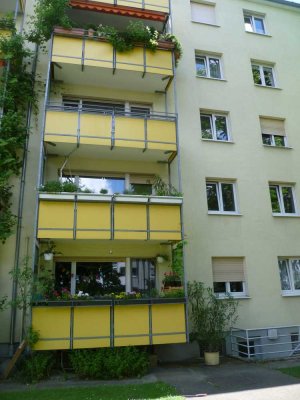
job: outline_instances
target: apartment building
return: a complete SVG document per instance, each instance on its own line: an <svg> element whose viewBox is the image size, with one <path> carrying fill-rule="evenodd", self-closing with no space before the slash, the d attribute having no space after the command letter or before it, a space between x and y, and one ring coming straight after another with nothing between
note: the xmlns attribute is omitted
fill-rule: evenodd
<svg viewBox="0 0 300 400"><path fill-rule="evenodd" d="M71 0L69 14L80 28L66 29L56 27L44 53L40 51L37 69L41 89L38 120L32 116L23 199L20 205L17 179L14 210L23 209L19 233L0 247L0 290L9 296L15 290L8 273L28 255L35 273L52 272L56 290L74 295L87 292L92 295L114 292L142 292L144 297L123 301L116 299L71 300L67 298L54 302L37 299L30 316L34 328L41 333L36 348L46 350L135 345L156 345L156 349L172 358L182 351L188 356L195 350L188 343L188 326L186 298L153 298L154 289L160 292L175 246L185 238L185 282L196 280L212 286L220 302L227 292L239 300L239 318L228 339L227 352L233 356L264 358L296 355L299 348L299 321L300 259L298 240L300 236L299 213L300 189L297 126L297 110L300 97L297 88L300 73L297 67L300 5L281 0L239 0L193 1L185 0L87 1ZM173 32L183 45L183 56L177 67L173 44L161 40L155 53L138 45L130 52L120 53L86 26L110 25L122 31L130 21L140 21L161 33ZM21 339L22 317L8 309L1 314L0 341L3 351ZM159 182L173 185L179 193L158 193L155 188L159 175ZM75 192L53 189L53 181L82 188ZM25 28L33 11L33 1L27 0L25 11ZM49 246L54 254L53 260L44 260Z"/></svg>

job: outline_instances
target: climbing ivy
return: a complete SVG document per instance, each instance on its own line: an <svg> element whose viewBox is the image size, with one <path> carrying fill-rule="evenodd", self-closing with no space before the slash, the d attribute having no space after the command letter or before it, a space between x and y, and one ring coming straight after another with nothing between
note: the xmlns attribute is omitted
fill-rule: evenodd
<svg viewBox="0 0 300 400"><path fill-rule="evenodd" d="M18 175L21 169L23 156L22 152L27 135L26 116L28 104L31 103L36 110L37 106L36 95L34 91L34 75L27 70L28 60L33 54L26 47L22 36L18 34L13 34L9 36L0 37L0 53L7 66L0 79L0 107L3 113L0 123L0 241L4 243L13 232L14 226L16 222L16 216L12 214L11 207L12 187L10 183L12 177Z"/></svg>

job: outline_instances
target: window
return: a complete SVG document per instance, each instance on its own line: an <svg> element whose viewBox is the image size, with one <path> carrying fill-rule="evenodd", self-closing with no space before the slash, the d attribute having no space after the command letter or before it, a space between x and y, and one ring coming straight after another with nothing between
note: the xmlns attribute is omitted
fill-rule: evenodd
<svg viewBox="0 0 300 400"><path fill-rule="evenodd" d="M196 2L191 2L191 17L193 22L195 22L214 25L216 24L215 9L215 4L204 4Z"/></svg>
<svg viewBox="0 0 300 400"><path fill-rule="evenodd" d="M222 77L221 62L220 57L205 55L196 55L196 70L197 76L201 77L205 77L215 79L222 79Z"/></svg>
<svg viewBox="0 0 300 400"><path fill-rule="evenodd" d="M244 269L244 259L240 257L234 257L230 258L212 258L213 283L214 293L221 296L227 293L233 296L238 297L245 296L246 294L245 280Z"/></svg>
<svg viewBox="0 0 300 400"><path fill-rule="evenodd" d="M207 182L206 185L207 196L208 208L209 213L213 213L232 214L237 213L236 200L236 195L235 184L230 182Z"/></svg>
<svg viewBox="0 0 300 400"><path fill-rule="evenodd" d="M67 291L74 295L79 292L87 293L91 296L100 296L112 293L119 293L125 291L125 262L56 262L55 275L55 290L59 292Z"/></svg>
<svg viewBox="0 0 300 400"><path fill-rule="evenodd" d="M131 259L131 290L151 295L151 291L156 287L156 269L155 265L151 260L143 259Z"/></svg>
<svg viewBox="0 0 300 400"><path fill-rule="evenodd" d="M151 109L149 106L131 105L130 106L130 112L133 116L149 118L150 117Z"/></svg>
<svg viewBox="0 0 300 400"><path fill-rule="evenodd" d="M272 66L262 65L254 63L252 63L252 71L254 83L261 86L272 87L276 87L274 72L274 70Z"/></svg>
<svg viewBox="0 0 300 400"><path fill-rule="evenodd" d="M150 176L144 175L137 175L131 174L130 177L130 188L132 192L132 194L139 195L152 195L153 189L154 176L148 175Z"/></svg>
<svg viewBox="0 0 300 400"><path fill-rule="evenodd" d="M263 117L260 117L260 121L262 136L262 141L264 145L276 147L287 147L287 142L285 134L284 124L284 120L275 119Z"/></svg>
<svg viewBox="0 0 300 400"><path fill-rule="evenodd" d="M269 187L271 201L272 209L273 214L284 215L296 215L296 207L294 197L294 193L293 186L289 185L270 184Z"/></svg>
<svg viewBox="0 0 300 400"><path fill-rule="evenodd" d="M278 260L280 276L282 294L295 294L300 295L300 259L292 258L286 259L280 259Z"/></svg>
<svg viewBox="0 0 300 400"><path fill-rule="evenodd" d="M229 141L230 139L228 129L227 115L217 114L213 114L202 112L200 112L201 129L202 135L202 139L205 139L217 141Z"/></svg>
<svg viewBox="0 0 300 400"><path fill-rule="evenodd" d="M256 33L264 35L266 32L264 20L264 16L263 15L259 15L253 14L246 12L244 12L244 18L245 30L248 32Z"/></svg>

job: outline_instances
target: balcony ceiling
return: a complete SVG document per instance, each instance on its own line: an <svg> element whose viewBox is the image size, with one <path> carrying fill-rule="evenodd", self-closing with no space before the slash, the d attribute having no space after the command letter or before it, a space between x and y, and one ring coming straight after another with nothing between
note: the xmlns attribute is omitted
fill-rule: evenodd
<svg viewBox="0 0 300 400"><path fill-rule="evenodd" d="M46 143L46 151L47 155L67 156L74 150L72 157L95 159L99 158L111 160L126 160L146 162L167 162L168 160L174 153L165 152L161 150L147 150L144 152L140 149L126 148L116 147L112 150L106 146L99 146L83 144L78 147L74 144L66 143L51 143L52 144Z"/></svg>
<svg viewBox="0 0 300 400"><path fill-rule="evenodd" d="M79 26L92 25L98 26L100 24L104 25L113 26L121 30L124 30L130 21L140 21L149 26L153 26L157 31L164 31L165 21L153 20L149 20L132 15L133 16L118 15L114 14L83 10L72 8L68 13L70 17L73 21L77 22Z"/></svg>
<svg viewBox="0 0 300 400"><path fill-rule="evenodd" d="M74 84L84 86L102 87L114 89L152 93L159 91L160 92L164 92L171 78L165 75L148 73L146 73L143 79L141 72L131 71L126 71L119 69L116 70L114 75L112 69L106 68L101 68L85 66L83 72L80 65L58 63L54 63L54 67L53 71L54 75L54 80L67 84Z"/></svg>
<svg viewBox="0 0 300 400"><path fill-rule="evenodd" d="M0 12L5 14L8 13L14 13L16 8L17 1L15 0L1 0L0 3Z"/></svg>

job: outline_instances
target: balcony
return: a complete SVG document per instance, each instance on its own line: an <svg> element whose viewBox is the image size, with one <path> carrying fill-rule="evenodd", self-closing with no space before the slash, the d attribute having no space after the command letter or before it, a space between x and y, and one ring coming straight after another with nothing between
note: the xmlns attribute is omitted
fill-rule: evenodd
<svg viewBox="0 0 300 400"><path fill-rule="evenodd" d="M168 14L170 13L169 0L92 0L89 2L90 4L97 3L106 4L111 5L122 8L125 7L136 8L140 10L150 11L154 11L163 13ZM75 3L76 5L76 0Z"/></svg>
<svg viewBox="0 0 300 400"><path fill-rule="evenodd" d="M121 195L75 194L66 193L62 194L45 194L39 194L38 239L48 239L123 240L164 241L178 241L182 240L181 221L181 210L182 198L176 197L143 196Z"/></svg>
<svg viewBox="0 0 300 400"><path fill-rule="evenodd" d="M175 155L177 150L176 129L176 116L173 114L155 113L143 114L131 112L116 112L103 108L81 110L76 107L66 107L59 105L52 104L47 107L44 141L49 144L47 148L48 154L54 153L64 156L68 154L77 146L77 156L100 157L112 157L112 149L118 158L137 159L144 161L166 161Z"/></svg>
<svg viewBox="0 0 300 400"><path fill-rule="evenodd" d="M35 346L35 350L55 350L89 348L111 347L141 345L152 345L172 343L186 343L186 301L183 297L175 299L156 299L126 300L119 301L107 300L51 302L42 302L32 307L32 328L40 333L39 341Z"/></svg>
<svg viewBox="0 0 300 400"><path fill-rule="evenodd" d="M56 27L53 42L52 57L51 59L54 66L54 79L70 84L80 83L84 85L106 87L123 90L131 90L136 87L138 91L147 92L165 91L169 86L173 78L174 73L173 60L173 48L171 43L167 42L161 42L155 52L149 50L141 46L136 46L132 51L124 53L119 53L104 39L96 37L85 37L82 29L64 30Z"/></svg>

